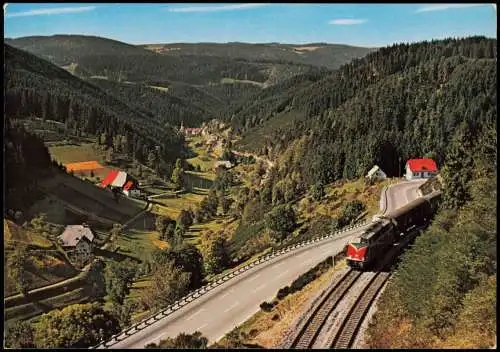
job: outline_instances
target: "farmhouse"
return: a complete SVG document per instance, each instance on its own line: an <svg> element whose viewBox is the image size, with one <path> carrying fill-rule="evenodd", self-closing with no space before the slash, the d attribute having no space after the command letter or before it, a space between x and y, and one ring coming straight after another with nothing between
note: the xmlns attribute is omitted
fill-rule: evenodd
<svg viewBox="0 0 500 352"><path fill-rule="evenodd" d="M420 159L411 159L407 161L406 166L406 178L407 180L427 178L431 177L436 175L438 171L437 166L434 160L429 158L422 158Z"/></svg>
<svg viewBox="0 0 500 352"><path fill-rule="evenodd" d="M385 173L381 170L379 166L376 165L372 167L372 168L368 173L366 176L367 179L373 180L380 179L384 179L387 177Z"/></svg>
<svg viewBox="0 0 500 352"><path fill-rule="evenodd" d="M140 195L140 191L138 188L138 182L128 174L126 172L115 170L111 170L101 183L101 187L104 188L109 187L113 189L119 189L123 193L128 196L136 196Z"/></svg>
<svg viewBox="0 0 500 352"><path fill-rule="evenodd" d="M89 258L92 252L92 244L94 239L94 235L91 229L86 225L68 225L65 229L63 233L59 237L59 239L62 243L64 249L74 251L73 253L85 259Z"/></svg>

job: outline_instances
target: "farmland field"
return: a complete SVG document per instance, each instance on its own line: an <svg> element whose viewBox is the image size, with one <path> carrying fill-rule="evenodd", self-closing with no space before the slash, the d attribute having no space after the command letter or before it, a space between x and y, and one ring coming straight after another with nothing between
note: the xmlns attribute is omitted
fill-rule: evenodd
<svg viewBox="0 0 500 352"><path fill-rule="evenodd" d="M19 226L8 220L4 220L4 295L8 296L18 292L15 282L12 281L8 274L9 265L8 261L13 250L22 243L30 246L26 262L26 274L29 290L58 282L78 274L75 268L66 261L62 253L55 249L49 249L53 246L51 242L42 236L34 233Z"/></svg>
<svg viewBox="0 0 500 352"><path fill-rule="evenodd" d="M86 143L84 144L74 144L58 146L49 146L48 148L51 155L56 161L64 164L80 162L84 162L92 160L102 163L103 161L104 153L95 149L94 144L90 143Z"/></svg>
<svg viewBox="0 0 500 352"><path fill-rule="evenodd" d="M153 204L152 212L157 215L161 215L168 216L173 219L177 219L178 216L183 209L189 209L190 207L194 210L205 196L201 194L197 194L187 193L185 194L181 194L174 198L156 198L154 202L159 204Z"/></svg>
<svg viewBox="0 0 500 352"><path fill-rule="evenodd" d="M118 252L128 256L133 257L142 261L150 259L150 254L155 250L168 248L168 243L163 241L159 240L159 235L155 228L155 215L149 212L146 212L131 223L128 228L121 233L116 239L114 243L118 248Z"/></svg>

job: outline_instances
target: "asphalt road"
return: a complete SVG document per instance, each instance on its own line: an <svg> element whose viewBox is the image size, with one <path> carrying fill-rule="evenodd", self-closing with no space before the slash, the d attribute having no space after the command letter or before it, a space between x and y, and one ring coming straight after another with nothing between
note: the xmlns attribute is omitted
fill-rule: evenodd
<svg viewBox="0 0 500 352"><path fill-rule="evenodd" d="M117 343L109 348L143 348L147 344L153 342L158 343L162 338L177 336L180 332L190 333L199 330L209 339L210 343L217 341L236 326L241 324L259 310L259 305L264 301L272 299L280 288L290 284L296 278L329 256L338 253L350 239L362 231L361 227L308 247L295 250L256 267L230 280L170 315L158 321L146 328ZM388 210L394 209L403 205L417 197L416 188L423 182L419 181L412 181L394 185L387 190Z"/></svg>
<svg viewBox="0 0 500 352"><path fill-rule="evenodd" d="M405 205L411 201L418 198L417 191L418 187L423 184L427 180L414 180L410 181L403 181L399 183L389 186L386 193L387 199L387 207L386 214Z"/></svg>

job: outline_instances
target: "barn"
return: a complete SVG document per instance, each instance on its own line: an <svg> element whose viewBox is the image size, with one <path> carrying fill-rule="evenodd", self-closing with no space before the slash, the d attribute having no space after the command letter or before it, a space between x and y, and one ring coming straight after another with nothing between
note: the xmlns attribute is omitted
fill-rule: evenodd
<svg viewBox="0 0 500 352"><path fill-rule="evenodd" d="M110 187L112 189L118 189L124 194L128 196L136 196L140 195L140 191L138 187L138 183L135 179L125 172L116 170L111 170L101 183L102 188Z"/></svg>

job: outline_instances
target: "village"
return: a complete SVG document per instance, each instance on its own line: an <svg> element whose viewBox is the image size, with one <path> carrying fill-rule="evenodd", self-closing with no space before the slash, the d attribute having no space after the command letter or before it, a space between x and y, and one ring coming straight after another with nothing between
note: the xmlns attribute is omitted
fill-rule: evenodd
<svg viewBox="0 0 500 352"><path fill-rule="evenodd" d="M158 208L162 209L162 203L158 201L163 197L175 200L179 196L179 192L186 192L186 190L175 190L175 188L162 188L157 184L157 192L152 192L151 184L144 180L140 182L137 177L119 169L111 169L102 180L95 185L111 192L117 204L122 196L144 200ZM205 169L203 175L208 180L213 180L218 168L230 169L236 165L228 160L217 160L217 155L221 156L223 148L231 134L230 129L225 128L224 124L213 121L198 128L185 128L181 122L178 132L183 134L190 145L197 148L204 147L208 156L213 153L211 169ZM65 249L80 256L80 261L88 262L91 258L94 235L88 224L68 225L65 230L60 236L60 240ZM435 161L430 158L417 158L408 160L405 164L405 173L404 177L407 181L432 178L438 174L438 169ZM378 182L387 179L386 173L378 166L374 165L365 176L366 181L370 183ZM260 156L233 151L235 156L256 158L262 160ZM97 161L89 161L82 164L96 165ZM200 173L186 171L193 176L199 176ZM199 186L204 183L193 181ZM68 164L65 166L71 168L74 164ZM84 176L86 170L80 170ZM203 189L203 187L194 187L198 189ZM272 166L272 162L266 160Z"/></svg>

